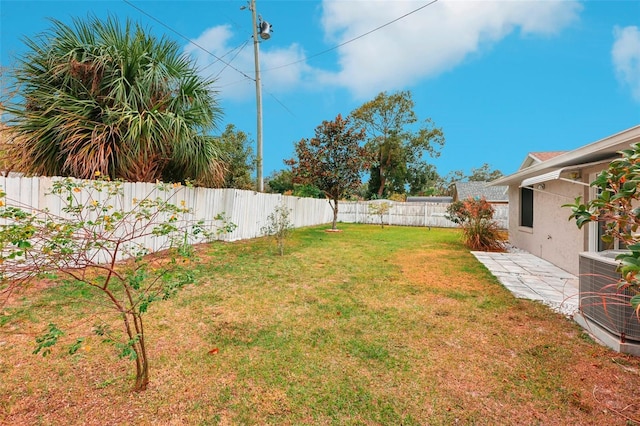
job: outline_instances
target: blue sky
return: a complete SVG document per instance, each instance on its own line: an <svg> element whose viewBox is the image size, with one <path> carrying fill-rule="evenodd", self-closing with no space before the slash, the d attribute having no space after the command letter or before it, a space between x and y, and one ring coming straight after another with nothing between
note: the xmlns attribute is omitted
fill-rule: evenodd
<svg viewBox="0 0 640 426"><path fill-rule="evenodd" d="M314 129L325 120L346 115L382 91L410 90L419 119L431 118L444 131L446 142L439 158L432 160L441 176L453 170L469 171L486 163L508 175L516 171L529 151L570 150L640 124L640 0L570 1L453 1L410 1L358 0L316 1L257 0L257 12L274 26L271 39L260 43L264 134L264 176L285 167L282 160L292 156L295 141L314 136ZM165 35L180 44L205 75L218 77L219 100L224 111L220 132L230 122L256 139L256 112L251 12L240 8L248 4L245 0L181 1L122 0L56 1L0 0L1 66L10 67L24 50L23 37L33 37L51 27L48 17L66 22L92 14L102 18L109 14L139 22L158 35ZM419 8L416 12L367 35L357 38ZM220 57L233 66L226 66L210 54ZM188 42L192 39L207 52Z"/></svg>

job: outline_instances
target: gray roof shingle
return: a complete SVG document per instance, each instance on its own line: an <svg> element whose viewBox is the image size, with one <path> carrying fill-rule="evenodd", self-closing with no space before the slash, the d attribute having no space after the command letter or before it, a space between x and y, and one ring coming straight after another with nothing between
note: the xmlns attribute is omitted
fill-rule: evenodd
<svg viewBox="0 0 640 426"><path fill-rule="evenodd" d="M488 182L471 181L467 182L456 182L455 185L458 200L464 200L470 197L473 198L480 198L484 197L488 202L508 202L508 186L488 186Z"/></svg>

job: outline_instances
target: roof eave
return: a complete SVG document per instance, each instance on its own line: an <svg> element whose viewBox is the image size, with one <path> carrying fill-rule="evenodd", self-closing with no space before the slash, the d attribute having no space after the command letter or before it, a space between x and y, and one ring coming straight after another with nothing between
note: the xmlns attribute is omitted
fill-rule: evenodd
<svg viewBox="0 0 640 426"><path fill-rule="evenodd" d="M598 160L602 160L608 157L615 158L618 156L617 152L630 146L636 143L640 143L640 124L633 127L592 143L583 146L574 150L565 153L541 163L531 165L525 169L520 170L510 175L499 178L488 183L492 186L519 184L522 180L544 172L556 168L584 163L591 163Z"/></svg>

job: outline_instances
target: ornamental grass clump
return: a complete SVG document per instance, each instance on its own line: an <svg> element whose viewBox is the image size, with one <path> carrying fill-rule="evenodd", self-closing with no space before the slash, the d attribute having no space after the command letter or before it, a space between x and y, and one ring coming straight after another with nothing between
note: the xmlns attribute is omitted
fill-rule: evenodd
<svg viewBox="0 0 640 426"><path fill-rule="evenodd" d="M500 229L498 225L493 219L494 210L490 203L484 198L477 199L469 198L463 201L457 201L451 204L447 209L447 213L446 218L460 225L463 231L464 244L472 250L487 251L504 251L504 245L500 233Z"/></svg>

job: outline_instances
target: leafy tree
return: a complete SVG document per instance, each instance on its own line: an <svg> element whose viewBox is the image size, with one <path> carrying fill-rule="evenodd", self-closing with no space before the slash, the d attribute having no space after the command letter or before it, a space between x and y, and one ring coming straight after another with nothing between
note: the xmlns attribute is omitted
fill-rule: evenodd
<svg viewBox="0 0 640 426"><path fill-rule="evenodd" d="M253 189L254 185L251 174L254 169L256 159L246 133L235 129L234 124L229 124L221 136L217 139L217 145L220 151L221 159L225 163L224 180L223 186L226 188L249 189Z"/></svg>
<svg viewBox="0 0 640 426"><path fill-rule="evenodd" d="M275 192L279 194L293 193L293 177L290 170L284 169L273 171L265 180L265 187L269 189L269 192Z"/></svg>
<svg viewBox="0 0 640 426"><path fill-rule="evenodd" d="M295 146L296 158L284 161L291 167L294 183L313 185L323 192L331 205L333 210L333 216L332 229L337 229L338 204L340 200L358 189L361 182L361 173L368 165L368 152L361 144L366 136L362 129L357 130L352 126L349 118L344 119L339 114L334 121L325 121L315 129L315 137L310 139L302 139Z"/></svg>
<svg viewBox="0 0 640 426"><path fill-rule="evenodd" d="M306 183L302 184L293 182L294 177L293 176L291 170L282 170L273 172L266 180L266 187L270 189L270 192L274 192L288 195L292 195L300 197L315 198L325 198L324 192L314 185Z"/></svg>
<svg viewBox="0 0 640 426"><path fill-rule="evenodd" d="M293 177L291 171L286 169L277 171L273 171L266 179L266 187L270 189L270 192L284 194L288 192L292 193L294 188Z"/></svg>
<svg viewBox="0 0 640 426"><path fill-rule="evenodd" d="M451 221L456 224L460 225L469 220L469 211L465 207L464 201L458 200L450 203L446 210L445 218Z"/></svg>
<svg viewBox="0 0 640 426"><path fill-rule="evenodd" d="M313 198L325 198L325 193L316 186L312 184L294 184L294 189L292 195L300 197Z"/></svg>
<svg viewBox="0 0 640 426"><path fill-rule="evenodd" d="M72 26L52 19L52 28L32 39L25 39L29 51L19 58L13 76L18 94L6 109L11 117L10 123L16 132L15 149L10 153L20 168L32 174L66 176L91 179L96 171L113 179L153 182L159 179L167 181L195 180L206 184L220 177L218 155L213 138L208 135L221 115L213 90L213 80L202 78L184 55L180 46L175 42L148 34L144 28L128 21L122 26L114 17L103 21L91 16L85 21L75 19Z"/></svg>
<svg viewBox="0 0 640 426"><path fill-rule="evenodd" d="M472 181L479 182L489 182L503 176L503 173L497 169L492 170L490 165L488 163L484 163L480 168L472 168L469 174L467 174L462 170L455 170L450 172L443 178L441 180L439 184L439 191L443 194L451 195L453 190L453 183L458 182Z"/></svg>
<svg viewBox="0 0 640 426"><path fill-rule="evenodd" d="M488 163L484 163L481 167L471 169L471 172L467 179L470 181L489 182L499 178L503 176L503 174L500 170L494 169L493 171Z"/></svg>
<svg viewBox="0 0 640 426"><path fill-rule="evenodd" d="M364 104L351 113L355 124L364 128L368 137L367 148L375 158L370 169L370 194L380 198L388 192L405 193L407 184L426 169L425 153L434 158L439 156L439 148L444 145L444 136L442 130L435 127L430 118L419 124L418 119L414 111L414 104L409 91L402 91L390 95L385 92L378 94L375 99Z"/></svg>
<svg viewBox="0 0 640 426"><path fill-rule="evenodd" d="M413 168L412 168L408 174L407 178L409 186L409 195L426 195L428 196L437 194L437 188L441 178L437 172L434 165L423 163L417 165Z"/></svg>
<svg viewBox="0 0 640 426"><path fill-rule="evenodd" d="M59 215L46 210L39 211L13 204L0 190L0 256L0 293L7 296L24 287L33 279L45 274L53 274L96 296L87 306L95 308L101 314L106 306L118 315L122 326L121 331L112 329L107 322L94 323L94 333L118 348L120 357L129 358L136 363L135 391L145 390L149 382L149 358L147 350L147 338L143 320L153 302L170 298L194 279L189 263L195 257L190 244L210 236L212 225L192 219L191 212L182 202L177 202L180 185L159 184L143 199L125 199L123 183L103 180L83 181L66 178L54 181L51 196L58 197L62 208ZM36 339L37 346L35 352L46 356L65 333L54 324L49 324L47 333ZM156 240L158 250L166 249L163 260L151 258L144 242L147 237ZM69 346L69 353L77 352L86 337L81 337ZM221 217L216 217L222 221L221 232L230 231L234 228Z"/></svg>

